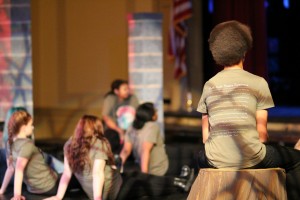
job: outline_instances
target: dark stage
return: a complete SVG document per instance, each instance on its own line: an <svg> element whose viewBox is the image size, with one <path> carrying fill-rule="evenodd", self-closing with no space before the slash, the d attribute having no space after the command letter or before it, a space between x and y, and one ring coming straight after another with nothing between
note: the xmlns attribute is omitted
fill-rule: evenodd
<svg viewBox="0 0 300 200"><path fill-rule="evenodd" d="M195 111L191 112L165 112L165 137L167 153L169 157L171 170L174 176L178 175L182 166L186 164L191 167L195 167L194 155L203 147L201 133L201 114ZM293 146L300 137L300 107L278 107L269 110L269 121L268 126L270 139L270 143L279 143L280 145ZM63 156L62 149L65 141L57 139L46 140L37 140L36 145L46 152L51 154L63 161ZM188 193L180 193L167 196L163 196L158 198L145 197L141 199L174 200L172 199L182 200L187 198ZM87 199L82 191L71 191L66 194L65 200L78 199L82 200ZM25 186L23 186L23 195L30 200L39 200L44 198L43 196L33 195L27 192ZM0 199L9 200L13 195L13 189L11 186L5 196ZM132 162L125 166L125 170L130 170Z"/></svg>

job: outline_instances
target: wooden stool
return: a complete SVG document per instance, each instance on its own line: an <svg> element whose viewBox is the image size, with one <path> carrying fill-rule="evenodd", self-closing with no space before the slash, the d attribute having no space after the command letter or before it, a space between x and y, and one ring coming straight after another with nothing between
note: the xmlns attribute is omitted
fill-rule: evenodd
<svg viewBox="0 0 300 200"><path fill-rule="evenodd" d="M286 177L285 170L280 168L258 169L244 169L240 170L230 169L213 169L209 168L207 169L200 169L198 176L193 184L189 194L187 200L287 200L286 187L285 183Z"/></svg>

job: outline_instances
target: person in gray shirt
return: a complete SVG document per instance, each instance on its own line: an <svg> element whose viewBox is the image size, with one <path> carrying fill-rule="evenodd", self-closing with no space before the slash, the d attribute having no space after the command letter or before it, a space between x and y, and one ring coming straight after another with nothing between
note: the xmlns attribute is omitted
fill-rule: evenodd
<svg viewBox="0 0 300 200"><path fill-rule="evenodd" d="M134 119L135 113L136 108L139 104L138 98L133 94L131 93L128 82L127 80L119 79L115 79L111 84L111 90L105 95L103 103L102 112L102 118L104 126L104 133L111 145L114 154L119 154L123 144L125 132L132 123Z"/></svg>
<svg viewBox="0 0 300 200"><path fill-rule="evenodd" d="M120 154L123 165L132 152L136 162L139 166L139 170L133 173L127 173L125 170L122 175L124 183L119 195L119 199L131 199L145 196L154 197L176 193L181 192L188 192L194 179L194 169L190 169L187 165L183 168L190 171L183 176L176 177L169 175L168 171L169 167L169 161L166 153L164 140L163 140L160 127L157 121L157 113L153 103L149 102L144 103L139 105L136 111L135 118L132 125L126 132L124 145Z"/></svg>
<svg viewBox="0 0 300 200"><path fill-rule="evenodd" d="M280 167L285 169L287 173L286 184L288 199L299 199L300 195L300 151L293 148L283 146L267 144L268 138L267 123L268 113L267 109L275 106L266 79L245 71L243 65L246 54L252 46L252 37L250 28L246 25L235 20L220 23L216 25L211 32L208 40L211 53L216 64L223 67L223 70L218 73L206 82L197 109L202 115L202 132L205 151L200 151L198 160L199 168L209 167L218 168L232 168L236 169L255 168L269 168Z"/></svg>

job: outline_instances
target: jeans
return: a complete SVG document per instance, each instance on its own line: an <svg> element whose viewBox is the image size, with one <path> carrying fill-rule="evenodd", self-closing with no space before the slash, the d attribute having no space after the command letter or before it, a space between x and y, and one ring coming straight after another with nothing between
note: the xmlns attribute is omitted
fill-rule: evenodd
<svg viewBox="0 0 300 200"><path fill-rule="evenodd" d="M300 151L292 148L278 145L266 145L266 155L264 159L258 164L253 168L270 168L277 167L284 168L286 171L286 188L287 192L288 200L299 200L300 198Z"/></svg>
<svg viewBox="0 0 300 200"><path fill-rule="evenodd" d="M64 170L64 163L53 156L47 153L43 152L42 151L44 159L47 164L55 171L56 171L57 174L62 174Z"/></svg>
<svg viewBox="0 0 300 200"><path fill-rule="evenodd" d="M159 197L165 195L173 194L179 192L179 188L174 185L174 177L168 176L159 176L148 174L142 173L138 171L134 171L136 172L128 173L124 173L122 174L123 182L121 189L118 196L118 200L137 199L139 199L147 197Z"/></svg>
<svg viewBox="0 0 300 200"><path fill-rule="evenodd" d="M2 149L1 147L0 152L0 181L2 182L7 168L6 157L5 149Z"/></svg>

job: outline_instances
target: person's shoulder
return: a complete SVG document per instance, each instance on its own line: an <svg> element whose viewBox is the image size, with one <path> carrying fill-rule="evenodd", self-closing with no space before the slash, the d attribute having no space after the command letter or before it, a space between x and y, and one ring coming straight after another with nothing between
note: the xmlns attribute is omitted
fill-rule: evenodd
<svg viewBox="0 0 300 200"><path fill-rule="evenodd" d="M145 128L154 130L159 129L159 124L155 121L150 121L146 122L144 126Z"/></svg>
<svg viewBox="0 0 300 200"><path fill-rule="evenodd" d="M137 108L139 104L139 100L137 96L134 94L130 94L126 100L125 101L125 102L136 109Z"/></svg>
<svg viewBox="0 0 300 200"><path fill-rule="evenodd" d="M102 152L104 148L105 151L108 150L109 147L107 146L110 145L103 140L98 138L95 138L95 140L92 145L93 148L91 148L97 150L95 151L100 151Z"/></svg>
<svg viewBox="0 0 300 200"><path fill-rule="evenodd" d="M25 139L19 139L14 142L15 143L24 146L22 145L31 146L35 146L34 141L28 138L23 138Z"/></svg>
<svg viewBox="0 0 300 200"><path fill-rule="evenodd" d="M207 80L204 85L208 86L209 85L211 84L209 83L216 81L214 80L218 79L218 77L220 74L220 72L216 74Z"/></svg>
<svg viewBox="0 0 300 200"><path fill-rule="evenodd" d="M130 102L134 101L138 101L138 99L136 95L135 94L131 94L125 99L128 101L132 101Z"/></svg>
<svg viewBox="0 0 300 200"><path fill-rule="evenodd" d="M72 139L72 135L64 144L64 149L68 146L70 145Z"/></svg>
<svg viewBox="0 0 300 200"><path fill-rule="evenodd" d="M101 139L97 138L96 138L93 144L95 146L102 146L103 145L103 141Z"/></svg>
<svg viewBox="0 0 300 200"><path fill-rule="evenodd" d="M71 142L73 137L74 136L70 136L66 141L65 144L67 144Z"/></svg>
<svg viewBox="0 0 300 200"><path fill-rule="evenodd" d="M114 94L108 94L103 98L106 100L113 100L117 98L118 97Z"/></svg>
<svg viewBox="0 0 300 200"><path fill-rule="evenodd" d="M242 70L241 72L249 76L254 77L260 79L263 77L257 75L245 70Z"/></svg>
<svg viewBox="0 0 300 200"><path fill-rule="evenodd" d="M108 143L106 143L104 139L102 139L95 137L92 141L92 146L97 147L103 147L104 146L105 148Z"/></svg>
<svg viewBox="0 0 300 200"><path fill-rule="evenodd" d="M148 123L147 121L142 130L142 132L143 136L144 134L144 138L148 138L146 140L150 141L154 143L156 143L158 138L160 137L160 133L161 133L160 127L158 123L159 122L153 121L149 121Z"/></svg>
<svg viewBox="0 0 300 200"><path fill-rule="evenodd" d="M36 148L35 144L34 144L33 140L32 140L28 138L23 138L25 139L18 139L14 141L13 146L17 148L18 149L22 150L26 149L27 150Z"/></svg>
<svg viewBox="0 0 300 200"><path fill-rule="evenodd" d="M137 98L137 95L133 93L132 93L128 96L131 98Z"/></svg>
<svg viewBox="0 0 300 200"><path fill-rule="evenodd" d="M246 75L251 79L248 80L252 80L250 81L257 83L255 84L263 83L267 83L266 79L264 77L251 73L247 71L243 70Z"/></svg>
<svg viewBox="0 0 300 200"><path fill-rule="evenodd" d="M128 99L138 101L138 98L136 94L130 94L128 98Z"/></svg>

